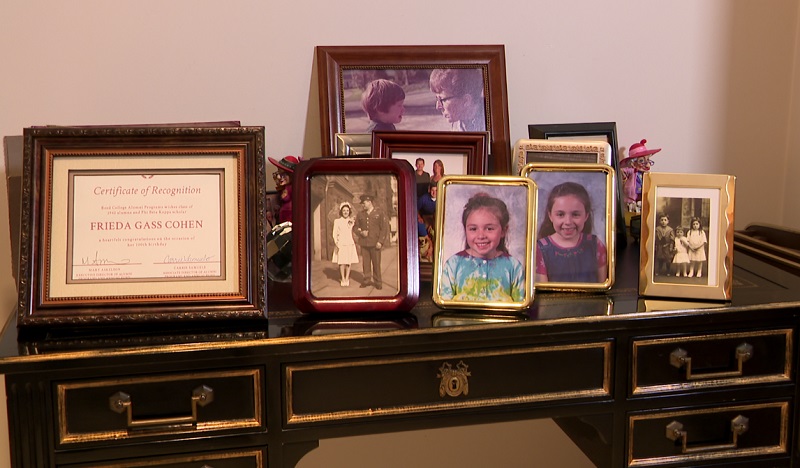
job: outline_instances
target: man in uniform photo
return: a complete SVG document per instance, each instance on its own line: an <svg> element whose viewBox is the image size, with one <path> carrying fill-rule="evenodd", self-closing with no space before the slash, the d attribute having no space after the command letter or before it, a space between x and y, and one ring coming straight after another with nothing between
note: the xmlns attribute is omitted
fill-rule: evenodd
<svg viewBox="0 0 800 468"><path fill-rule="evenodd" d="M375 207L373 196L369 195L361 195L360 200L364 211L358 215L355 227L362 253L362 264L364 280L360 287L365 288L372 285L377 289L382 289L381 264L381 250L389 241L389 220L383 211Z"/></svg>

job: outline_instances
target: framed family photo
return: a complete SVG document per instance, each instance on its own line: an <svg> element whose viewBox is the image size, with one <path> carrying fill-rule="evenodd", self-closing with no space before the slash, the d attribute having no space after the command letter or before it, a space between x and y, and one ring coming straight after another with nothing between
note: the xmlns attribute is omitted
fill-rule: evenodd
<svg viewBox="0 0 800 468"><path fill-rule="evenodd" d="M508 176L447 176L439 182L440 193L437 200L436 221L437 232L449 241L437 243L434 259L433 302L444 308L516 311L528 308L533 300L533 240L535 233L533 209L536 205L537 187L531 179Z"/></svg>
<svg viewBox="0 0 800 468"><path fill-rule="evenodd" d="M302 162L296 169L294 182L293 263L292 287L294 302L302 312L335 312L342 313L408 311L416 304L419 294L417 239L411 234L416 231L417 222L416 209L411 202L416 187L412 168L406 161L389 159L316 158Z"/></svg>
<svg viewBox="0 0 800 468"><path fill-rule="evenodd" d="M611 165L612 151L610 144L598 141L561 141L534 139L522 139L517 141L514 147L514 152L516 163L516 170L520 173L527 164L536 163L571 163L602 164Z"/></svg>
<svg viewBox="0 0 800 468"><path fill-rule="evenodd" d="M316 51L319 85L323 154L335 154L335 134L370 133L374 131L420 131L489 132L488 173L507 174L510 168L509 136L504 45L444 45L440 46L317 46Z"/></svg>
<svg viewBox="0 0 800 468"><path fill-rule="evenodd" d="M375 156L379 158L389 158L405 160L415 168L418 225L417 230L419 250L420 279L429 281L432 275L433 255L437 238L435 226L435 214L438 186L438 182L446 175L484 175L486 168L488 137L488 132L429 132L377 131L373 134L373 145Z"/></svg>
<svg viewBox="0 0 800 468"><path fill-rule="evenodd" d="M522 175L535 181L539 189L540 202L536 210L537 225L535 286L540 289L565 290L607 290L613 285L615 276L615 248L616 244L615 227L615 174L612 168L605 164L585 164L531 163L523 168Z"/></svg>
<svg viewBox="0 0 800 468"><path fill-rule="evenodd" d="M727 175L660 173L649 172L644 174L642 217L639 291L640 295L716 300L731 300L733 276L734 208L735 177Z"/></svg>
<svg viewBox="0 0 800 468"><path fill-rule="evenodd" d="M263 127L179 127L127 126L123 127L46 127L25 129L22 240L19 312L19 326L88 325L134 322L266 317L265 254L263 244L267 224Z"/></svg>

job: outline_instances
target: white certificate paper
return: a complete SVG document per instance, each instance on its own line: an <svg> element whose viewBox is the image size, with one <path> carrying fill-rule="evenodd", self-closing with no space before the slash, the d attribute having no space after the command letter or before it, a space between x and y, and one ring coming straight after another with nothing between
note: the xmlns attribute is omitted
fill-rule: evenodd
<svg viewBox="0 0 800 468"><path fill-rule="evenodd" d="M120 283L140 281L172 281L190 278L194 280L225 278L225 235L224 170L169 169L146 173L135 171L69 171L69 207L67 233L67 283Z"/></svg>

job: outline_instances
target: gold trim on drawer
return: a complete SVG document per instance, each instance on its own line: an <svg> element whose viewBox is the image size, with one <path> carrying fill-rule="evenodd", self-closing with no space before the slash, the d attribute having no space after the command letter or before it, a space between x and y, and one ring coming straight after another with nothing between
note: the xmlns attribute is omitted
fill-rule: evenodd
<svg viewBox="0 0 800 468"><path fill-rule="evenodd" d="M144 436L181 434L251 428L262 426L262 382L260 369L244 369L213 372L186 373L157 376L122 378L76 382L72 383L60 383L56 385L58 419L59 443L67 444L109 440L121 440ZM68 426L67 403L67 392L76 390L103 387L116 387L125 385L154 383L195 379L203 379L236 378L238 377L250 377L252 381L252 391L254 396L253 407L253 416L246 418L199 422L189 425L178 425L174 427L154 428L146 431L114 430L90 432L70 432ZM109 398L116 391L109 390Z"/></svg>
<svg viewBox="0 0 800 468"><path fill-rule="evenodd" d="M241 451L220 453L199 455L190 455L169 457L140 461L126 461L123 463L118 463L102 465L93 465L92 468L127 468L154 467L166 464L202 462L220 460L228 460L247 457L254 461L256 467L264 467L263 455L261 450L252 450L250 451Z"/></svg>
<svg viewBox="0 0 800 468"><path fill-rule="evenodd" d="M771 403L717 407L705 409L667 412L644 415L629 416L628 422L628 451L627 456L628 466L635 467L707 461L725 458L787 454L789 413L789 402L784 402ZM712 414L724 411L737 412L751 412L771 408L780 409L780 428L779 443L776 445L746 448L723 448L719 450L649 458L634 459L634 424L638 421L658 419L669 419L692 415ZM748 431L759 431L765 428L750 427ZM667 432L665 424L665 438Z"/></svg>
<svg viewBox="0 0 800 468"><path fill-rule="evenodd" d="M546 401L610 396L612 365L611 341L543 347L530 347L458 354L420 355L412 357L387 358L379 359L355 359L321 363L290 364L285 366L284 372L285 376L284 384L287 425L392 415L411 414L432 411L444 411L468 408L478 408ZM510 397L499 397L464 399L457 400L447 397L440 397L441 364L450 363L455 367L460 363L469 367L470 359L489 357L579 350L594 349L602 350L603 367L602 372L602 386L572 391L563 391L526 394ZM367 366L425 362L437 363L436 367L440 373L431 374L431 400L440 400L435 402L396 406L324 412L297 413L294 409L294 377L295 373L326 369L342 369ZM320 398L325 398L324 389L320 389Z"/></svg>
<svg viewBox="0 0 800 468"><path fill-rule="evenodd" d="M790 381L792 365L793 329L781 329L761 331L721 334L693 335L668 338L660 338L634 341L632 355L632 391L633 395L647 394L694 389L740 385L752 385ZM745 343L749 338L767 336L782 336L786 345L782 372L777 373L753 376L710 377L706 379L701 378L668 384L650 385L639 385L640 349L646 346L661 345L673 343L677 346L682 343L732 339L740 339Z"/></svg>

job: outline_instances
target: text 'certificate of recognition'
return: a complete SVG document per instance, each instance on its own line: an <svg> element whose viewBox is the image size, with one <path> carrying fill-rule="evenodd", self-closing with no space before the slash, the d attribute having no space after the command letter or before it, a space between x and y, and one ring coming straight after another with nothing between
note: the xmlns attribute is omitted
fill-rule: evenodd
<svg viewBox="0 0 800 468"><path fill-rule="evenodd" d="M145 174L140 172L79 170L69 172L69 190L67 283L78 283L154 281L171 281L189 278L193 280L225 278L224 201L224 170L165 169Z"/></svg>

